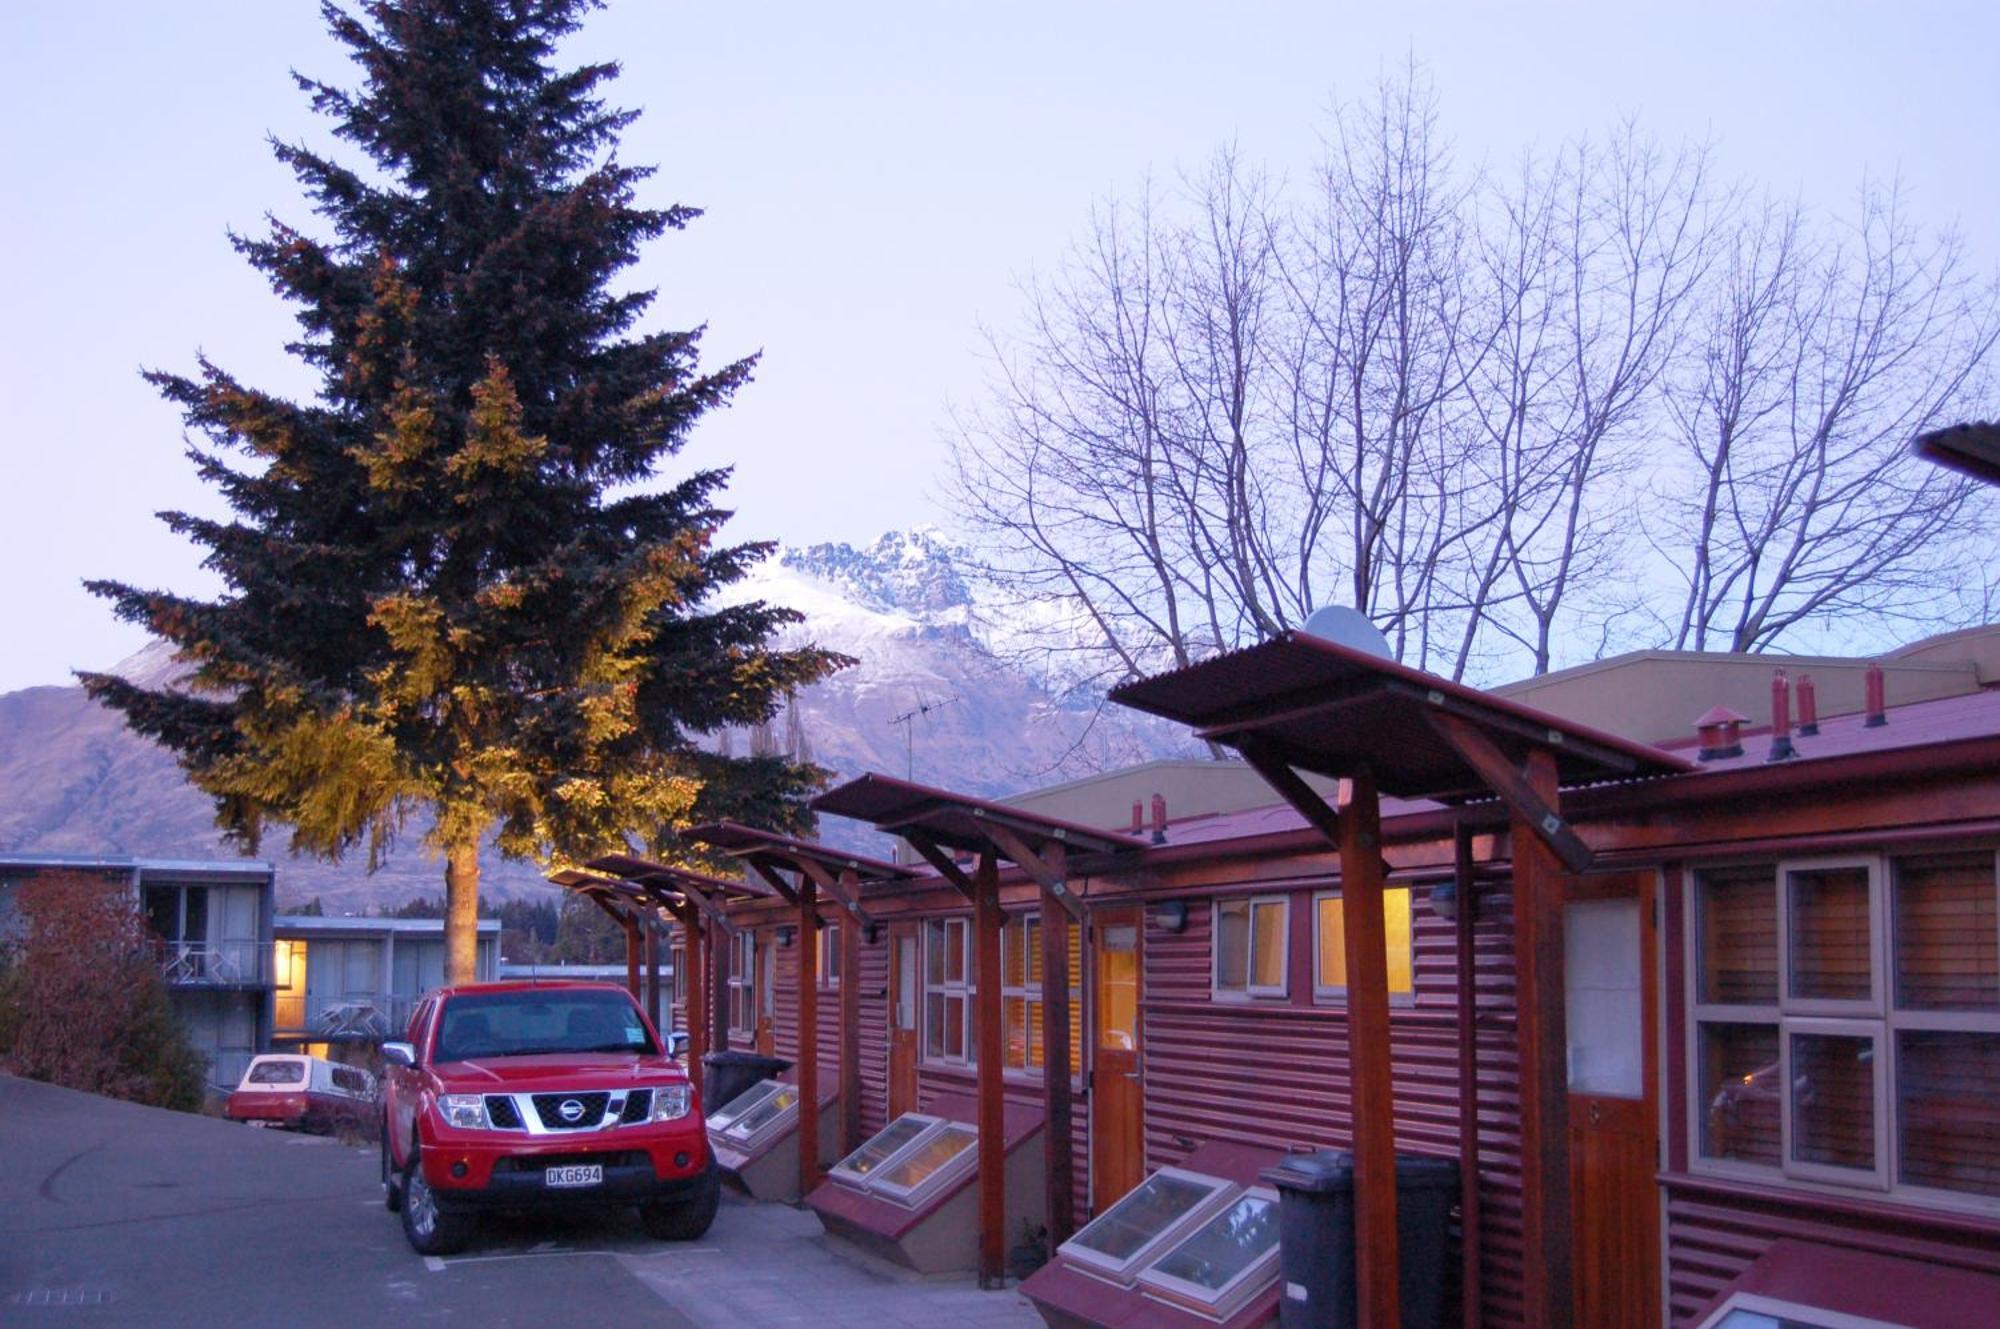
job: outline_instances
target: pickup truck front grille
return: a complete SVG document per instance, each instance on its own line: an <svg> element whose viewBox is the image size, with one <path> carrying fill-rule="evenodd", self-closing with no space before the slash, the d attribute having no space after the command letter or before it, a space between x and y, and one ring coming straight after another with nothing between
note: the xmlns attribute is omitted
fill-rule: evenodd
<svg viewBox="0 0 2000 1329"><path fill-rule="evenodd" d="M581 1130L594 1128L602 1124L610 1094L603 1091L583 1091L572 1093L542 1093L532 1095L532 1102L542 1126L551 1131Z"/></svg>
<svg viewBox="0 0 2000 1329"><path fill-rule="evenodd" d="M631 1124L643 1122L648 1118L652 1104L653 1091L649 1089L628 1090L620 1120L622 1124Z"/></svg>
<svg viewBox="0 0 2000 1329"><path fill-rule="evenodd" d="M524 1124L512 1096L502 1094L486 1095L485 1102L489 1120L493 1127L500 1129L522 1129Z"/></svg>

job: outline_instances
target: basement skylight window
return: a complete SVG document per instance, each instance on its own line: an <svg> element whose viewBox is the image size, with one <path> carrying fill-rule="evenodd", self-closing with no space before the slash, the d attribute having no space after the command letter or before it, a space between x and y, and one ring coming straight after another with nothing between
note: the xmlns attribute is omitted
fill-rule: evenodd
<svg viewBox="0 0 2000 1329"><path fill-rule="evenodd" d="M1701 1322L1700 1329L1907 1329L1893 1323L1773 1298L1738 1292L1709 1318Z"/></svg>
<svg viewBox="0 0 2000 1329"><path fill-rule="evenodd" d="M948 1124L941 1118L909 1112L897 1118L831 1169L832 1178L865 1188L875 1174L908 1148Z"/></svg>
<svg viewBox="0 0 2000 1329"><path fill-rule="evenodd" d="M976 1161L976 1128L963 1123L950 1122L925 1134L877 1169L870 1180L868 1189L916 1209L974 1168Z"/></svg>
<svg viewBox="0 0 2000 1329"><path fill-rule="evenodd" d="M720 1134L738 1118L784 1087L777 1081L767 1080L756 1083L722 1106L709 1112L706 1117L706 1126L711 1134Z"/></svg>
<svg viewBox="0 0 2000 1329"><path fill-rule="evenodd" d="M1140 1269L1223 1208L1242 1188L1220 1178L1169 1167L1159 1170L1063 1244L1060 1253L1084 1269L1129 1287Z"/></svg>
<svg viewBox="0 0 2000 1329"><path fill-rule="evenodd" d="M1149 1295L1213 1319L1226 1320L1269 1286L1277 1271L1279 1225L1278 1199L1274 1190L1258 1187L1242 1192L1236 1199L1183 1237L1139 1275L1139 1283Z"/></svg>
<svg viewBox="0 0 2000 1329"><path fill-rule="evenodd" d="M768 1080L772 1089L747 1108L734 1116L720 1134L729 1145L746 1153L752 1151L796 1122L799 1094L796 1086Z"/></svg>

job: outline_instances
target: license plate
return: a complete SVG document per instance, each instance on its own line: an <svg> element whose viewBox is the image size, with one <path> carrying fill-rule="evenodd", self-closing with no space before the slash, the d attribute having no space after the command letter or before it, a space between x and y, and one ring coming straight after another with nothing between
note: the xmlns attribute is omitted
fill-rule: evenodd
<svg viewBox="0 0 2000 1329"><path fill-rule="evenodd" d="M545 1169L545 1186L551 1188L592 1186L601 1184L603 1179L602 1164L553 1166Z"/></svg>

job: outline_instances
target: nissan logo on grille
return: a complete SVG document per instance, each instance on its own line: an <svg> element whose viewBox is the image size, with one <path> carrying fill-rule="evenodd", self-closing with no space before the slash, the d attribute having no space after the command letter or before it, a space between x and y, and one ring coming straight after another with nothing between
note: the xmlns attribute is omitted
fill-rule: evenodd
<svg viewBox="0 0 2000 1329"><path fill-rule="evenodd" d="M564 1099L558 1108L558 1113L565 1122L573 1123L579 1120L586 1112L585 1105L579 1100L574 1098Z"/></svg>

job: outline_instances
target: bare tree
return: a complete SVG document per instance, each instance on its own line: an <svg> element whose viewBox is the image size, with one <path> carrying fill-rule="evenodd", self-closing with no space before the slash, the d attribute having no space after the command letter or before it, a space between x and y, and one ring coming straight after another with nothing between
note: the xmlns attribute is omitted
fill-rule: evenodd
<svg viewBox="0 0 2000 1329"><path fill-rule="evenodd" d="M1857 216L1843 234L1827 238L1799 205L1763 207L1734 224L1690 362L1665 397L1683 464L1655 535L1685 584L1673 645L1689 649L1762 650L1809 629L1825 633L1860 616L1936 625L1961 586L1979 586L1989 546L1973 528L1974 485L1908 456L1911 438L1972 411L1990 384L1990 358L2000 330L2000 290L1972 274L1955 235L1928 235L1908 217L1901 188L1863 186Z"/></svg>

